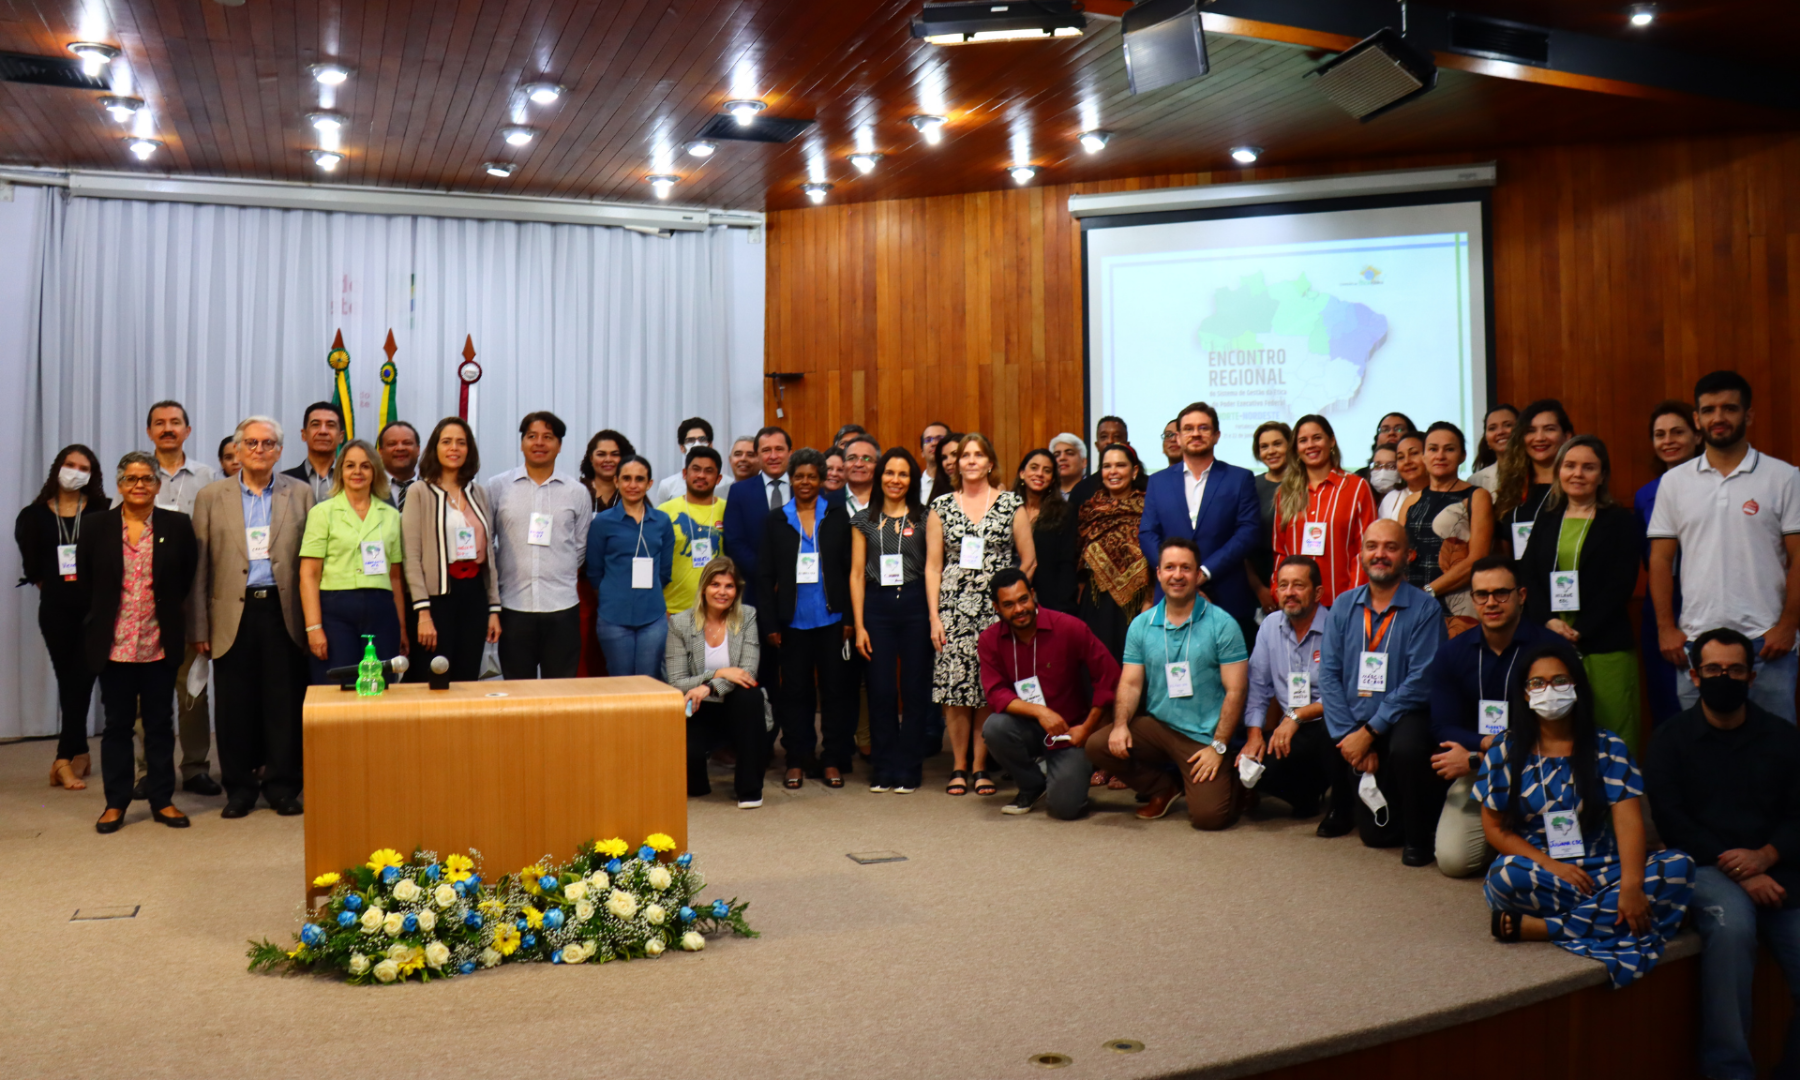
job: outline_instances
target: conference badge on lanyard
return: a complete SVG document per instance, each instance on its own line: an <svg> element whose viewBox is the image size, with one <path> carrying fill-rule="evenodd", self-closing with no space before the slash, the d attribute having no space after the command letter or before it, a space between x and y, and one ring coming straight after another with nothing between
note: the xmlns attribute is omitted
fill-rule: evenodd
<svg viewBox="0 0 1800 1080"><path fill-rule="evenodd" d="M1365 650L1360 653L1357 672L1358 697L1367 697L1387 691L1388 655L1383 651L1375 651L1382 643L1395 617L1397 610L1390 606L1377 628L1373 623L1372 614L1368 608L1364 607L1365 627Z"/></svg>
<svg viewBox="0 0 1800 1080"><path fill-rule="evenodd" d="M1323 522L1306 522L1303 526L1303 536L1301 554L1315 557L1324 555L1329 523Z"/></svg>
<svg viewBox="0 0 1800 1080"><path fill-rule="evenodd" d="M1303 672L1292 672L1287 675L1285 705L1290 709L1305 708L1311 701L1310 674Z"/></svg>
<svg viewBox="0 0 1800 1080"><path fill-rule="evenodd" d="M368 575L386 575L388 571L384 540L374 540L361 542L363 574Z"/></svg>
<svg viewBox="0 0 1800 1080"><path fill-rule="evenodd" d="M1193 695L1190 666L1185 660L1165 663L1168 696L1172 698L1187 698Z"/></svg>
<svg viewBox="0 0 1800 1080"><path fill-rule="evenodd" d="M77 544L61 544L57 546L58 571L64 580L75 580L77 572L77 562L76 558Z"/></svg>
<svg viewBox="0 0 1800 1080"><path fill-rule="evenodd" d="M547 546L551 543L552 525L552 515L546 512L532 512L529 517L527 543L533 546Z"/></svg>
<svg viewBox="0 0 1800 1080"><path fill-rule="evenodd" d="M1579 592L1579 570L1558 570L1551 573L1550 580L1550 607L1553 612L1576 612L1580 609Z"/></svg>
<svg viewBox="0 0 1800 1080"><path fill-rule="evenodd" d="M1478 730L1481 735L1496 735L1505 733L1508 728L1508 702L1501 700L1483 699L1478 702Z"/></svg>
<svg viewBox="0 0 1800 1080"><path fill-rule="evenodd" d="M1035 675L1014 682L1015 692L1020 698L1031 704L1042 706L1046 704L1039 677Z"/></svg>
<svg viewBox="0 0 1800 1080"><path fill-rule="evenodd" d="M631 573L631 589L650 589L654 587L654 560L647 556L634 556L632 560Z"/></svg>
<svg viewBox="0 0 1800 1080"><path fill-rule="evenodd" d="M1511 526L1513 556L1515 560L1522 560L1535 522L1529 521L1514 521Z"/></svg>
<svg viewBox="0 0 1800 1080"><path fill-rule="evenodd" d="M453 561L462 562L475 560L477 556L475 535L473 527L465 524L453 527Z"/></svg>
<svg viewBox="0 0 1800 1080"><path fill-rule="evenodd" d="M797 556L795 579L797 584L813 584L819 582L819 558L817 552L800 552Z"/></svg>
<svg viewBox="0 0 1800 1080"><path fill-rule="evenodd" d="M985 553L985 538L978 535L964 535L961 540L959 567L963 569L974 570L983 569Z"/></svg>
<svg viewBox="0 0 1800 1080"><path fill-rule="evenodd" d="M267 526L249 526L245 528L246 536L247 556L250 561L267 561L270 556L271 527Z"/></svg>
<svg viewBox="0 0 1800 1080"><path fill-rule="evenodd" d="M1551 810L1545 814L1545 824L1549 856L1558 860L1583 857L1586 853L1578 817L1573 811Z"/></svg>
<svg viewBox="0 0 1800 1080"><path fill-rule="evenodd" d="M879 558L880 585L885 586L893 586L897 587L903 585L903 575L902 556L898 554L882 554Z"/></svg>
<svg viewBox="0 0 1800 1080"><path fill-rule="evenodd" d="M691 540L691 563L694 568L702 568L713 558L713 546L710 531L706 531Z"/></svg>

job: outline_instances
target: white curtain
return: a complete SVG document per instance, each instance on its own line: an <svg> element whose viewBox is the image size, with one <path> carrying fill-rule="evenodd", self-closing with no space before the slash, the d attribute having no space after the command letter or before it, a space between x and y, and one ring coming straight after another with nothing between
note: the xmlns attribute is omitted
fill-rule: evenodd
<svg viewBox="0 0 1800 1080"><path fill-rule="evenodd" d="M333 379L324 356L339 329L349 350L357 436L372 439L379 427L381 348L391 328L396 344L398 414L426 433L439 418L456 413L463 344L471 337L482 372L474 417L484 476L518 465L518 416L549 408L569 424L560 466L574 472L590 433L608 427L625 433L662 475L680 466L674 426L690 414L711 419L721 440L761 425L762 261L753 233L722 228L664 238L608 227L365 215L79 198L31 191L37 204L33 267L24 275L42 313L16 362L27 413L13 507L25 504L57 448L74 441L94 447L111 484L112 464L127 450L145 447L145 409L160 398L181 400L192 417L190 456L213 463L217 443L247 414L273 414L289 432L283 468L304 459L297 432L307 403L331 398ZM55 706L28 588L11 592L0 611L6 664L21 664L17 705L0 712L0 737L52 732ZM0 279L0 321L4 321L6 284Z"/></svg>

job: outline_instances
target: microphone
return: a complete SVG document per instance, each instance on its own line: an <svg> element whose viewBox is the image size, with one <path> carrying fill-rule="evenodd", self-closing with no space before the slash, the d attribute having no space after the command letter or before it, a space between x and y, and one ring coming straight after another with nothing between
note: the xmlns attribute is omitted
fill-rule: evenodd
<svg viewBox="0 0 1800 1080"><path fill-rule="evenodd" d="M429 666L431 673L428 683L430 690L447 690L449 686L448 672L451 665L447 657L439 655L433 657Z"/></svg>
<svg viewBox="0 0 1800 1080"><path fill-rule="evenodd" d="M384 662L380 668L384 682L396 682L410 667L407 657L401 655ZM359 674L359 664L328 669L325 676L330 680L340 682L344 687L353 689Z"/></svg>

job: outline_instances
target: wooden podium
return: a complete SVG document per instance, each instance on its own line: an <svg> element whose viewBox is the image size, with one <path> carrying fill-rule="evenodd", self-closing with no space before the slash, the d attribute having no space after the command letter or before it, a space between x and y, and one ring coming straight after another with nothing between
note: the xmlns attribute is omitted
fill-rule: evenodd
<svg viewBox="0 0 1800 1080"><path fill-rule="evenodd" d="M683 696L665 683L643 676L608 678L454 683L446 691L432 691L422 682L391 685L381 696L361 697L333 686L310 686L303 713L305 784L305 884L310 897L315 876L366 862L371 851L387 846L408 855L416 847L446 855L476 849L484 880L494 881L544 857L564 861L583 841L620 837L635 846L653 831L670 834L680 851L686 847L685 719Z"/></svg>

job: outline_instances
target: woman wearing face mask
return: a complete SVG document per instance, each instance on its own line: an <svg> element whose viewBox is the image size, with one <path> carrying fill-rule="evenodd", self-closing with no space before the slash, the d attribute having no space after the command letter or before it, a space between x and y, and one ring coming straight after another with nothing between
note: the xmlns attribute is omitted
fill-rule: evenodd
<svg viewBox="0 0 1800 1080"><path fill-rule="evenodd" d="M1499 942L1552 941L1569 952L1602 962L1615 989L1648 973L1682 922L1693 889L1694 859L1676 850L1647 853L1641 803L1643 778L1627 746L1615 735L1595 725L1590 686L1580 663L1565 645L1549 643L1525 654L1510 693L1508 730L1487 750L1473 794L1481 804L1485 838L1500 853L1485 878L1491 933Z"/></svg>
<svg viewBox="0 0 1800 1080"><path fill-rule="evenodd" d="M1020 465L1013 493L1022 500L1021 511L1030 526L1039 563L1031 584L1040 606L1066 614L1076 614L1078 560L1076 523L1074 514L1060 491L1054 456L1046 449L1035 449L1026 454Z"/></svg>
<svg viewBox="0 0 1800 1080"><path fill-rule="evenodd" d="M1497 470L1499 457L1504 451L1518 417L1518 410L1509 404L1502 403L1489 410L1483 421L1483 431L1472 465L1474 470L1469 478L1470 482L1486 491L1492 496L1497 486Z"/></svg>
<svg viewBox="0 0 1800 1080"><path fill-rule="evenodd" d="M1519 581L1526 589L1526 617L1562 636L1577 650L1595 695L1592 705L1597 724L1621 737L1635 752L1640 743L1638 668L1627 607L1636 586L1643 536L1633 511L1614 503L1609 491L1610 461L1604 442L1592 435L1580 435L1563 444L1556 461L1555 478L1519 565Z"/></svg>
<svg viewBox="0 0 1800 1080"><path fill-rule="evenodd" d="M1293 452L1293 432L1286 424L1278 421L1266 421L1258 426L1253 433L1253 454L1269 471L1254 478L1255 488L1260 510L1261 540L1251 551L1245 564L1262 612L1273 612L1277 606L1270 590L1275 568L1275 557L1272 544L1276 496Z"/></svg>
<svg viewBox="0 0 1800 1080"><path fill-rule="evenodd" d="M925 512L919 498L920 470L911 453L901 446L884 451L876 466L877 490L870 505L853 517L849 583L857 650L869 663L867 678L871 742L871 792L912 793L921 785L924 733L930 708L932 657L924 582L926 547ZM1043 508L1062 505L1054 483L1054 465L1047 451L1036 451L1048 464L1049 495L1057 499L1040 503Z"/></svg>
<svg viewBox="0 0 1800 1080"><path fill-rule="evenodd" d="M1667 399L1652 410L1649 425L1656 476L1637 490L1633 501L1640 532L1647 533L1662 473L1699 455L1703 447L1702 437L1693 425L1693 407L1690 403ZM1640 638L1650 715L1653 724L1662 722L1682 711L1676 691L1676 680L1687 677L1661 655L1658 638L1655 608L1647 593L1642 608ZM1674 617L1679 618L1681 607L1679 560L1677 561L1673 599ZM1646 539L1642 556L1643 563L1648 566L1648 543Z"/></svg>
<svg viewBox="0 0 1800 1080"><path fill-rule="evenodd" d="M1398 469L1398 456L1394 446L1385 446L1374 449L1369 464L1369 481L1374 497L1378 503L1385 500L1386 496L1401 485L1401 481Z"/></svg>
<svg viewBox="0 0 1800 1080"><path fill-rule="evenodd" d="M1402 436L1418 430L1407 414L1395 412L1386 414L1381 418L1371 444L1371 453L1382 447L1395 445ZM1357 475L1368 481L1371 465L1367 465L1356 471Z"/></svg>
<svg viewBox="0 0 1800 1080"><path fill-rule="evenodd" d="M61 721L56 755L49 775L50 785L82 791L92 766L87 741L87 723L95 680L83 653L82 621L86 612L75 565L76 543L90 517L109 509L109 501L93 451L79 443L62 448L52 461L48 477L33 502L18 513L14 534L21 556L22 580L38 589L38 624L55 672Z"/></svg>
<svg viewBox="0 0 1800 1080"><path fill-rule="evenodd" d="M1486 556L1492 535L1491 499L1485 491L1459 478L1457 473L1465 454L1463 433L1452 423L1438 422L1431 425L1425 434L1423 459L1429 482L1409 507L1404 520L1415 555L1407 574L1411 582L1438 599L1448 617L1470 621L1450 628L1452 635L1473 625L1476 611L1468 589L1473 562Z"/></svg>
<svg viewBox="0 0 1800 1080"><path fill-rule="evenodd" d="M1395 468L1400 483L1382 497L1377 517L1404 523L1406 512L1428 485L1430 478L1424 463L1424 437L1421 433L1409 432L1394 446Z"/></svg>
<svg viewBox="0 0 1800 1080"><path fill-rule="evenodd" d="M1271 543L1277 565L1291 555L1305 555L1317 561L1323 578L1318 601L1328 607L1337 595L1355 588L1365 581L1360 554L1363 532L1376 516L1370 487L1362 477L1344 472L1332 425L1322 415L1302 416L1294 426L1295 460L1284 474L1276 501Z"/></svg>
<svg viewBox="0 0 1800 1080"><path fill-rule="evenodd" d="M1573 426L1561 403L1555 399L1541 399L1527 405L1512 433L1497 468L1495 493L1496 543L1516 559L1522 558L1538 512L1549 492L1555 477L1555 464L1558 451L1574 434Z"/></svg>

